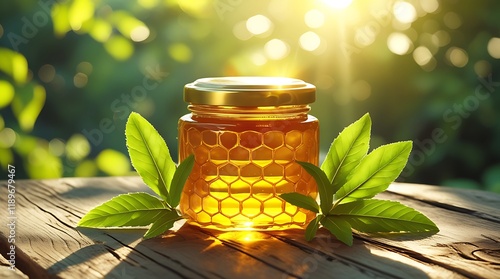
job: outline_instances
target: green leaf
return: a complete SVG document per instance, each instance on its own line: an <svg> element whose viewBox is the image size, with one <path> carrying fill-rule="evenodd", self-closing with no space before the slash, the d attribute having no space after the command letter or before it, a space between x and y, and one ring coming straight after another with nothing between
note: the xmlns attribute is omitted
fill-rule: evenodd
<svg viewBox="0 0 500 279"><path fill-rule="evenodd" d="M369 200L361 200L339 205L332 210L331 214L335 216L335 220L343 220L349 223L355 229L361 232L435 232L440 231L435 224L423 214L398 202L392 201L371 199Z"/></svg>
<svg viewBox="0 0 500 279"><path fill-rule="evenodd" d="M334 235L335 235L337 239L346 244L351 247L353 243L353 239L352 230L350 225L347 221L340 219L336 219L332 216L325 216L325 217L321 219L321 224L326 228Z"/></svg>
<svg viewBox="0 0 500 279"><path fill-rule="evenodd" d="M109 227L132 226L146 226L156 221L161 214L165 214L173 211L167 207L167 205L158 198L147 193L139 192L119 195L92 209L81 219L77 225L81 227Z"/></svg>
<svg viewBox="0 0 500 279"><path fill-rule="evenodd" d="M312 211L316 213L319 213L319 206L316 201L312 197L304 195L299 193L293 192L289 193L285 193L280 195L280 198L284 199L287 202L298 207L299 207Z"/></svg>
<svg viewBox="0 0 500 279"><path fill-rule="evenodd" d="M327 177L323 171L318 167L310 163L306 162L297 161L297 163L301 165L315 180L317 184L318 191L320 198L321 211L326 214L328 213L331 208L333 200L333 190Z"/></svg>
<svg viewBox="0 0 500 279"><path fill-rule="evenodd" d="M174 209L178 205L180 200L181 194L187 179L191 172L193 168L194 164L194 155L192 154L181 162L174 174L170 188L170 204Z"/></svg>
<svg viewBox="0 0 500 279"><path fill-rule="evenodd" d="M71 26L69 20L69 3L64 3L54 2L51 9L51 14L52 22L54 30L54 34L58 37L62 37L68 32L71 30Z"/></svg>
<svg viewBox="0 0 500 279"><path fill-rule="evenodd" d="M13 79L16 84L22 84L26 82L28 78L28 63L25 57L21 54L10 49L6 48L0 48L0 57L3 57L0 60L0 71L8 75Z"/></svg>
<svg viewBox="0 0 500 279"><path fill-rule="evenodd" d="M45 103L46 97L46 92L43 86L33 83L29 83L17 92L14 97L12 101L12 109L14 114L17 119L22 130L29 132L33 129L35 123Z"/></svg>
<svg viewBox="0 0 500 279"><path fill-rule="evenodd" d="M321 215L316 216L308 225L305 232L305 238L307 241L311 241L314 237L319 227L319 226L321 219L325 216L320 214Z"/></svg>
<svg viewBox="0 0 500 279"><path fill-rule="evenodd" d="M10 104L13 99L15 95L15 90L13 86L10 82L4 80L0 80L0 92L2 92L2 94L0 94L0 109Z"/></svg>
<svg viewBox="0 0 500 279"><path fill-rule="evenodd" d="M339 189L335 195L336 200L334 206L341 203L345 203L353 200L360 199L370 198L387 189L390 183L394 181L399 175L405 166L407 162L412 146L412 141L404 141L390 144L379 147L363 158L357 167L351 172L347 178L347 182Z"/></svg>
<svg viewBox="0 0 500 279"><path fill-rule="evenodd" d="M143 237L145 239L147 239L155 237L163 233L173 227L173 225L176 221L181 219L181 218L176 211L170 211L161 214L152 225L148 231L147 231Z"/></svg>
<svg viewBox="0 0 500 279"><path fill-rule="evenodd" d="M137 113L132 112L129 117L126 126L126 142L131 160L132 164L143 180L145 184L149 186L152 190L170 204L171 201L169 196L170 184L175 173L176 167L170 155L167 145L163 139L150 123Z"/></svg>
<svg viewBox="0 0 500 279"><path fill-rule="evenodd" d="M371 119L369 114L367 113L358 120L344 129L333 142L321 167L332 184L334 193L344 184L349 173L358 165L360 161L367 153L369 146L371 126Z"/></svg>
<svg viewBox="0 0 500 279"><path fill-rule="evenodd" d="M68 18L70 25L73 30L80 30L82 25L87 21L91 20L94 16L95 10L95 6L94 1L90 0L75 0L71 2L68 11Z"/></svg>

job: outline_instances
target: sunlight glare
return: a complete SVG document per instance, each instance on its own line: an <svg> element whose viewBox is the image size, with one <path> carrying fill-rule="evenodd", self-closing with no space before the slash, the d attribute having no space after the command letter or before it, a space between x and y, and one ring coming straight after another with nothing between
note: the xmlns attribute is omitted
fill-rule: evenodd
<svg viewBox="0 0 500 279"><path fill-rule="evenodd" d="M355 42L357 46L361 47L365 47L371 45L375 40L376 36L376 32L368 28L358 28L355 33Z"/></svg>
<svg viewBox="0 0 500 279"><path fill-rule="evenodd" d="M233 241L241 243L242 242L247 243L265 240L269 239L272 237L269 235L261 232L255 231L234 231L230 232L226 232L222 233L217 236L217 239L224 241Z"/></svg>
<svg viewBox="0 0 500 279"><path fill-rule="evenodd" d="M323 0L323 2L327 4L329 6L335 9L340 10L347 8L352 2L352 0Z"/></svg>

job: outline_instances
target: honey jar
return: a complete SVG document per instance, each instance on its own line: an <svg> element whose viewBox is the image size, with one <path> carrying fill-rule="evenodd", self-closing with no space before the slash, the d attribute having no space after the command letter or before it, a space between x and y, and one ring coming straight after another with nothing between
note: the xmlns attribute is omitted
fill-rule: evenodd
<svg viewBox="0 0 500 279"><path fill-rule="evenodd" d="M271 77L217 77L200 79L184 86L184 100L189 103L188 108L191 113L184 115L179 121L179 160L181 161L191 154L195 155L195 163L181 196L180 209L190 223L206 228L228 230L279 230L291 228L303 228L315 217L315 213L296 207L286 202L278 196L283 193L296 192L316 198L317 188L315 181L296 161L305 161L317 165L319 158L319 123L317 118L308 114L310 108L309 104L315 101L315 87L298 79Z"/></svg>

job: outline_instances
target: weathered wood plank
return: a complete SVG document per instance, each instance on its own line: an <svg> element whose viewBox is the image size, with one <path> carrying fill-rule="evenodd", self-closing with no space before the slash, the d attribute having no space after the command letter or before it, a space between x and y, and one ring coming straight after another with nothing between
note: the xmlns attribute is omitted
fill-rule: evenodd
<svg viewBox="0 0 500 279"><path fill-rule="evenodd" d="M7 259L5 259L1 254L0 257L0 278L19 279L24 279L28 278L27 276L16 268L12 269L9 268L10 264Z"/></svg>
<svg viewBox="0 0 500 279"><path fill-rule="evenodd" d="M367 237L360 235L361 239L384 248L400 251L405 253L414 259L442 266L470 278L498 278L500 271L500 224L465 213L455 211L451 209L440 208L428 203L409 198L396 196L390 193L383 193L378 196L383 199L396 199L404 204L417 209L424 213L439 226L440 232L427 238L417 239L413 236L401 235L395 235L384 237ZM447 193L443 192L435 198L447 199ZM484 253L489 256L483 257Z"/></svg>
<svg viewBox="0 0 500 279"><path fill-rule="evenodd" d="M458 191L458 194L450 189L433 186L408 184L391 186L392 191L381 194L377 198L393 200L397 200L426 214L440 227L441 232L433 236L421 239L415 236L399 235L389 235L384 238L379 238L372 236L358 235L358 239L364 240L363 245L372 251L383 249L386 257L388 250L396 254L389 257L395 261L400 256L399 260L411 258L410 264L421 263L420 270L426 270L427 275L431 278L497 278L500 273L500 225L494 221L500 213L500 196L490 193L478 191ZM311 243L304 242L300 235L296 237L287 236L284 240L308 247L317 241L332 238L323 228L318 234L317 238ZM317 245L317 250L334 255L340 249L327 249L328 245ZM356 245L338 254L344 257L350 257L350 252L355 250L360 246ZM455 204L451 207L446 205L435 207L444 201L451 201ZM472 202L468 203L467 198L470 194ZM384 268L388 268L391 264L387 264ZM487 215L489 218L480 218ZM356 257L349 259L355 261ZM408 274L409 278L415 276Z"/></svg>
<svg viewBox="0 0 500 279"><path fill-rule="evenodd" d="M409 198L416 199L429 203L435 206L461 212L481 218L500 223L500 195L494 193L476 190L451 188L447 187L438 187L429 185L402 183L394 183L389 187L388 192L399 194Z"/></svg>
<svg viewBox="0 0 500 279"><path fill-rule="evenodd" d="M309 258L308 251L304 251L272 238L268 237L262 241L255 241L243 244L231 239L229 241L187 226L178 234L168 235L168 246L164 243L157 245L156 241L161 239L145 241L138 244L141 232L129 235L124 234L125 230L105 231L108 238L98 235L104 230L79 230L87 235L91 240L104 243L111 254L116 258L129 260L131 258L117 253L115 247L109 243L114 241L133 248L134 252L138 253L150 261L161 256L169 257L180 263L199 261L203 268L198 265L193 267L201 273L209 271L216 275L228 278L235 276L235 271L241 277L255 278L254 268L239 270L242 262L246 257L248 262L243 266L257 266L261 263L265 266L259 270L268 270L261 276L266 277L274 272L293 277L300 277L300 275L289 272L289 266L297 266L297 261ZM50 274L55 273L64 278L66 272L73 273L77 272L78 264L88 258L93 259L98 255L105 254L110 259L86 262L90 267L100 263L109 266L116 264L106 251L99 245L94 245L87 239L79 240L77 235L71 230L81 214L101 201L116 195L115 187L128 191L138 191L135 184L131 185L116 183L104 183L106 191L110 192L109 197L101 197L99 192L93 189L92 195L100 197L93 199L87 210L80 207L87 201L80 200L80 196L90 196L91 192L87 191L92 183L82 186L77 183L71 183L66 180L65 184L59 187L51 184L31 181L29 202L33 204L32 208L41 211L28 214L37 215L49 214L49 226L45 226L47 230L58 230L54 232L44 231L43 234L50 235L51 243L59 241L65 242L52 244L51 250L57 251L62 255L69 254L65 259L60 260L48 257L46 265L56 262L47 268ZM326 277L333 272L342 275L355 275L363 279L365 273L383 275L388 273L376 269L369 271L366 267L340 261L330 261L330 263L313 268ZM220 258L232 266L238 266L237 270L223 269L222 275L216 264L212 270L204 265L213 262L213 258ZM31 242L27 252L43 259L42 253L35 249L44 249L43 245L35 245ZM204 246L208 243L220 243L207 250L200 250L192 242ZM231 264L232 257L227 260L224 255L240 254L238 260ZM200 258L196 255L201 251L214 253L219 256L204 255ZM67 201L74 199L78 200L77 207ZM125 268L127 273L134 273L134 268ZM197 274L184 274L180 275L192 278ZM104 269L99 270L113 274L115 270L108 270ZM58 246L64 246L67 250L59 251ZM276 256L272 254L277 247L279 252ZM186 251L186 255L179 254L178 251ZM139 259L134 262L147 261L144 259ZM302 269L310 268L306 264ZM78 193L76 197L72 197L74 193ZM19 219L27 219L24 215ZM27 239L35 239L30 235ZM94 274L98 277L104 274ZM172 252L176 256L169 256ZM157 260L163 264L164 260ZM172 270L179 271L178 267ZM64 231L65 235L60 234Z"/></svg>
<svg viewBox="0 0 500 279"><path fill-rule="evenodd" d="M337 241L325 228L319 229L315 239L310 242L305 241L302 232L295 235L275 236L285 242L303 249L311 250L313 256L308 259L312 265L321 265L327 260L334 258L348 262L353 265L366 266L379 269L380 272L385 274L384 278L453 278L460 279L466 277L458 273L436 264L415 259L403 251L399 251L396 247L386 247L368 242L356 237L352 247L348 247ZM312 278L316 278L316 274L312 268L309 272ZM316 256L321 254L323 257Z"/></svg>
<svg viewBox="0 0 500 279"><path fill-rule="evenodd" d="M141 237L145 230L131 229L105 230L75 229L75 225L84 213L101 202L121 193L147 190L138 177L113 178L69 179L18 182L19 249L26 255L21 261L26 274L49 278L73 278L75 274L84 274L88 278L166 277L171 278L276 278L330 278L334 275L340 277L373 278L459 278L482 275L486 278L498 269L490 266L496 259L493 250L473 250L467 243L474 245L485 239L468 239L466 234L442 229L442 233L427 239L418 240L413 237L406 241L396 238L387 239L358 237L353 247L346 247L337 241L324 230L320 230L319 237L310 243L303 240L303 231L291 231L276 233L224 233L204 230L186 225L179 230L155 239L143 241ZM439 225L456 229L457 225L453 218L472 219L471 223L489 238L492 233L489 220L475 218L463 213L441 208L432 216L427 212L435 212L435 207L428 202L423 202L394 193L386 193L384 198L399 200L427 214ZM460 265L466 260L460 255L467 251L475 257L490 258L486 265L479 263L477 272L463 271L471 265L477 265L475 259L461 269L447 262L451 259ZM0 228L0 242L5 241L6 229ZM425 254L435 245L442 245L435 247L436 253ZM0 211L0 217L4 220L5 212Z"/></svg>

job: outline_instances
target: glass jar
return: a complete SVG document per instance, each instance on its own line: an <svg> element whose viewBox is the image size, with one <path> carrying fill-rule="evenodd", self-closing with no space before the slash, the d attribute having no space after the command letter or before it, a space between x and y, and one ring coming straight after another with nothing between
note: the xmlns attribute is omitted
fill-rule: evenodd
<svg viewBox="0 0 500 279"><path fill-rule="evenodd" d="M181 196L180 209L190 222L202 227L229 230L251 230L303 228L315 217L315 213L297 207L287 203L278 196L283 193L296 192L316 198L317 188L314 180L295 160L310 162L317 165L319 160L318 119L308 114L310 108L308 104L315 101L315 87L298 79L269 77L221 77L199 79L185 86L184 91L184 100L189 103L190 114L184 115L179 121L179 160L181 161L191 154L195 154L195 163Z"/></svg>

